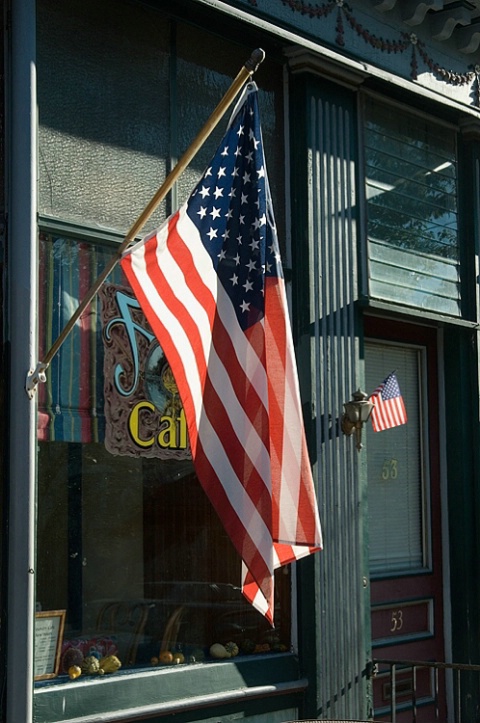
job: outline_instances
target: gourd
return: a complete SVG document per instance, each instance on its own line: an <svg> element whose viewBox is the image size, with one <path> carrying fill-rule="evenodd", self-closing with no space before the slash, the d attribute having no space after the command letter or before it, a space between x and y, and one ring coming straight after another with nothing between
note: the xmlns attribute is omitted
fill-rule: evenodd
<svg viewBox="0 0 480 723"><path fill-rule="evenodd" d="M81 675L82 672L80 666L77 665L73 665L69 667L68 672L69 677L73 680L77 678Z"/></svg>
<svg viewBox="0 0 480 723"><path fill-rule="evenodd" d="M99 672L102 671L105 673L112 673L117 671L121 666L121 661L114 655L110 655L102 658L99 662Z"/></svg>
<svg viewBox="0 0 480 723"><path fill-rule="evenodd" d="M210 648L210 655L214 658L218 659L222 659L226 658L230 656L225 647L219 643L213 643Z"/></svg>
<svg viewBox="0 0 480 723"><path fill-rule="evenodd" d="M230 657L234 657L238 655L239 651L238 645L235 642L231 641L225 644L225 648L227 652Z"/></svg>
<svg viewBox="0 0 480 723"><path fill-rule="evenodd" d="M81 663L81 671L86 674L91 674L98 673L100 667L98 657L97 659L94 655L85 657Z"/></svg>

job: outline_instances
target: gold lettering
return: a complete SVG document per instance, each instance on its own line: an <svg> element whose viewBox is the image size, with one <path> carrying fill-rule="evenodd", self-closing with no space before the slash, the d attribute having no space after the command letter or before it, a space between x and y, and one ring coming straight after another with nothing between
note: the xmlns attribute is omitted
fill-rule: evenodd
<svg viewBox="0 0 480 723"><path fill-rule="evenodd" d="M158 443L160 447L164 448L177 449L177 430L175 421L173 417L169 416L162 416L161 419L162 426L166 421L167 425L163 428L162 428L158 435Z"/></svg>
<svg viewBox="0 0 480 723"><path fill-rule="evenodd" d="M154 443L155 439L154 437L143 441L140 437L139 425L140 419L140 410L147 409L150 411L155 411L155 406L151 403L145 400L135 405L130 414L128 424L130 433L135 443L139 446L145 448L151 447Z"/></svg>
<svg viewBox="0 0 480 723"><path fill-rule="evenodd" d="M177 419L179 423L179 449L186 449L187 445L187 428L185 416L184 409L182 408Z"/></svg>

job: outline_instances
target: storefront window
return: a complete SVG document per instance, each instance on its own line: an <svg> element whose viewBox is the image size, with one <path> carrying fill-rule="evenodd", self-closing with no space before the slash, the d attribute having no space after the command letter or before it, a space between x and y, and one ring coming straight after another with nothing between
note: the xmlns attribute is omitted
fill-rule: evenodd
<svg viewBox="0 0 480 723"><path fill-rule="evenodd" d="M46 384L39 391L38 539L37 611L66 610L66 620L59 679L64 679L72 665L84 666L83 675L89 674L86 660L115 655L124 668L157 665L207 663L227 653L238 655L285 651L290 649L290 581L288 571L278 575L275 630L243 598L240 589L241 561L194 474L182 408L169 367L119 269L113 275L53 360ZM47 349L67 320L83 291L103 268L114 248L46 233L41 235L42 347Z"/></svg>
<svg viewBox="0 0 480 723"><path fill-rule="evenodd" d="M69 668L90 656L117 655L124 669L156 665L206 663L223 655L222 645L230 656L290 650L290 580L288 568L278 575L274 631L244 599L240 590L241 562L194 474L183 412L171 371L121 273L117 268L55 356L39 391L38 439L37 611L66 611L59 680L66 680ZM75 228L66 235L43 232L40 237L40 358L49 349L92 284L114 254L116 242L128 231L212 112L254 48L220 38L147 5L109 1L81 0L60 4L51 0L38 0L39 210L46 228ZM274 202L283 198L283 111L281 67L270 61L259 80L262 126ZM188 167L173 192L149 221L145 233L159 224L192 191L228 122L228 113ZM283 243L283 203L277 202L276 217Z"/></svg>

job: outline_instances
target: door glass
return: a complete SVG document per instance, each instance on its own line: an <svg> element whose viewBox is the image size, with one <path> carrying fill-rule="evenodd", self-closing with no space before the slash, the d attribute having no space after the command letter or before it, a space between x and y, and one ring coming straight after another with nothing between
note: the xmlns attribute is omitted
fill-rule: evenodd
<svg viewBox="0 0 480 723"><path fill-rule="evenodd" d="M367 424L369 536L369 551L370 571L373 576L420 570L428 565L425 530L425 476L422 462L423 458L421 427L422 403L419 380L422 372L422 351L417 347L407 347L385 343L367 343L366 348L366 389L370 393L394 370L405 404L408 420L406 424L379 432L374 432L371 425Z"/></svg>

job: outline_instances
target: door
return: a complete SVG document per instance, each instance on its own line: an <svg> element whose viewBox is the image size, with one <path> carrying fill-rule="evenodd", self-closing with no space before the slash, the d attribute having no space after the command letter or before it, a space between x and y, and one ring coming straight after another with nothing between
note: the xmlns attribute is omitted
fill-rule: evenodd
<svg viewBox="0 0 480 723"><path fill-rule="evenodd" d="M444 627L441 496L439 453L437 345L436 329L377 320L372 317L366 321L365 368L367 392L371 392L394 370L407 411L407 423L376 433L368 424L367 449L369 542L369 563L371 594L372 657L383 660L406 661L444 661ZM396 711L404 709L404 720L411 720L412 692L415 687L417 722L433 720L435 695L440 707L440 720L445 720L445 681L442 673L437 681L431 668L419 668L414 676L411 668L398 665L395 685ZM392 687L388 665L379 663L373 686L376 719L389 718L392 698ZM403 720L401 712L396 719Z"/></svg>

